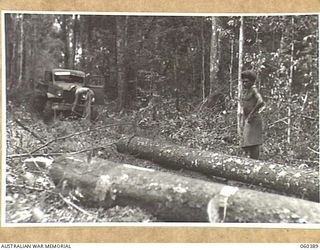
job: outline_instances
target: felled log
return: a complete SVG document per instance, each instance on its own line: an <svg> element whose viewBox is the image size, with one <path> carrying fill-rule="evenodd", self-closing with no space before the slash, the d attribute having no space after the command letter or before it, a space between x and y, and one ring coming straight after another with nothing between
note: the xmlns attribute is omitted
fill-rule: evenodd
<svg viewBox="0 0 320 250"><path fill-rule="evenodd" d="M299 198L319 202L319 176L317 172L313 172L302 170L293 169L292 167L244 158L193 149L138 137L124 138L117 142L117 148L119 152L125 152L133 154L138 157L150 160L156 162L164 167L168 167L174 169L186 169L200 172L228 179L261 186L274 190L282 194L286 194L293 195Z"/></svg>
<svg viewBox="0 0 320 250"><path fill-rule="evenodd" d="M125 164L121 164L103 160L94 160L89 164L78 159L65 158L54 161L49 173L58 190L64 195L72 194L77 196L82 202L92 206L102 207L123 206L138 206L148 211L161 221L206 222L230 222L275 223L283 222L290 223L320 223L320 208L317 203L289 197L238 188L177 175L172 173L158 171Z"/></svg>

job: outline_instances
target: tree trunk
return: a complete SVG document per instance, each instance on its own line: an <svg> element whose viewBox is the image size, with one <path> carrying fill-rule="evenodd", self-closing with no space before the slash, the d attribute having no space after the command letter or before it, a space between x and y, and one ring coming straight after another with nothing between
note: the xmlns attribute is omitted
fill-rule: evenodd
<svg viewBox="0 0 320 250"><path fill-rule="evenodd" d="M73 44L72 50L73 48L72 55L72 60L71 62L72 68L75 68L75 61L77 50L78 29L78 15L74 15L74 19L73 34L73 39L72 46Z"/></svg>
<svg viewBox="0 0 320 250"><path fill-rule="evenodd" d="M93 39L94 35L93 31L94 27L94 23L93 16L87 16L86 19L86 27L85 25L86 31L86 41L85 39L86 47L86 69L88 73L93 74L93 53L94 55L93 48Z"/></svg>
<svg viewBox="0 0 320 250"><path fill-rule="evenodd" d="M13 24L12 36L13 44L12 50L13 52L11 60L11 73L12 71L11 78L11 82L9 82L7 87L10 92L16 86L18 78L16 73L18 69L17 67L18 55L18 45L17 47L18 41L18 35L19 31L18 26L18 14L11 14L11 16Z"/></svg>
<svg viewBox="0 0 320 250"><path fill-rule="evenodd" d="M142 158L150 160L160 164L165 167L169 167L175 169L186 169L200 172L211 175L254 185L261 186L274 190L282 194L286 194L293 195L297 197L319 202L319 177L317 172L312 173L295 169L291 167L278 164L274 164L260 161L221 154L206 151L196 150L188 148L137 137L134 137L129 139L125 138L117 142L117 147L119 152L127 152Z"/></svg>
<svg viewBox="0 0 320 250"><path fill-rule="evenodd" d="M37 76L36 74L37 70L37 66L38 48L38 38L37 40L38 34L38 30L39 16L37 16L32 19L33 20L35 24L32 28L31 48L31 59L30 59L32 63L31 65L30 76L33 84L32 88L33 87L37 80Z"/></svg>
<svg viewBox="0 0 320 250"><path fill-rule="evenodd" d="M239 43L239 52L238 77L238 96L237 115L237 130L239 138L243 137L242 136L243 124L243 114L241 102L242 86L241 75L243 64L243 38L244 20L242 15L240 18Z"/></svg>
<svg viewBox="0 0 320 250"><path fill-rule="evenodd" d="M317 203L293 198L232 187L177 175L170 173L162 172L130 165L116 163L104 160L95 160L89 164L80 159L63 158L55 161L50 171L50 175L58 190L64 195L74 192L82 202L92 206L109 208L116 205L125 206L138 206L147 210L162 221L203 222L235 222L258 223L277 223L281 222L294 223L320 223L320 209Z"/></svg>
<svg viewBox="0 0 320 250"><path fill-rule="evenodd" d="M291 114L292 94L292 84L293 80L294 62L294 32L292 31L291 30L292 34L291 48L290 63L290 67L288 83L288 118L287 137L287 143L290 144L291 142L291 126L292 121ZM291 22L293 28L294 26L294 17L292 17L292 21Z"/></svg>
<svg viewBox="0 0 320 250"><path fill-rule="evenodd" d="M86 61L87 51L87 36L88 36L86 27L87 25L87 19L90 17L80 15L79 18L79 44L81 49L81 53L80 68L85 71L88 72L89 72L86 67L87 63Z"/></svg>
<svg viewBox="0 0 320 250"><path fill-rule="evenodd" d="M62 23L61 25L62 39L64 46L64 52L63 50L64 56L64 66L65 68L69 68L70 67L69 60L70 56L69 45L69 35L68 26L67 21L68 23L68 18L66 15L62 15Z"/></svg>
<svg viewBox="0 0 320 250"><path fill-rule="evenodd" d="M27 71L27 65L29 65L29 62L26 61L30 60L30 56L28 55L29 49L29 47L26 40L26 32L28 31L24 31L23 39L22 54L22 68L21 72L22 80L24 86L22 87L26 88L28 87L27 82L28 84L27 80L31 77L29 77L29 71ZM28 20L25 20L25 17L24 20L24 21L28 22Z"/></svg>
<svg viewBox="0 0 320 250"><path fill-rule="evenodd" d="M116 25L112 25L111 30L112 28L112 44L109 56L108 57L110 68L110 72L108 78L108 88L105 90L108 92L107 95L108 96L110 100L115 100L118 98L117 83L117 40L116 33L117 33L116 29ZM117 16L116 16L111 17L115 19L119 18ZM114 23L117 22L113 20L110 22Z"/></svg>
<svg viewBox="0 0 320 250"><path fill-rule="evenodd" d="M23 70L24 52L23 50L24 46L24 17L22 13L20 16L19 24L20 34L18 45L18 53L19 57L18 64L18 77L17 88L19 88L22 86L23 74Z"/></svg>
<svg viewBox="0 0 320 250"><path fill-rule="evenodd" d="M177 51L176 49L173 58L173 73L174 77L175 91L174 89L175 97L175 102L176 110L179 111L180 111L180 80L178 78L178 58L179 56Z"/></svg>
<svg viewBox="0 0 320 250"><path fill-rule="evenodd" d="M17 73L19 69L18 67L19 55L19 50L18 52L19 46L18 47L19 39L19 14L12 14L13 21L14 25L13 23L14 28L13 29L13 47L12 66L12 81L9 88L11 90L15 88L16 88L18 80L19 75Z"/></svg>
<svg viewBox="0 0 320 250"><path fill-rule="evenodd" d="M234 39L232 36L230 44L230 52L231 56L230 63L229 72L230 76L229 76L230 78L229 79L230 83L229 88L229 95L232 100L233 98L233 69L234 53Z"/></svg>
<svg viewBox="0 0 320 250"><path fill-rule="evenodd" d="M5 32L6 36L5 40L6 60L6 88L10 88L10 86L13 80L12 76L13 68L14 47L14 34L15 30L14 29L15 21L11 14L6 13L8 14L5 14Z"/></svg>
<svg viewBox="0 0 320 250"><path fill-rule="evenodd" d="M204 29L204 18L206 17L204 17L200 20L202 20L201 25L201 77L202 95L202 101L204 102L206 97L205 84L205 46Z"/></svg>
<svg viewBox="0 0 320 250"><path fill-rule="evenodd" d="M136 100L136 90L138 83L138 78L137 80L139 68L139 56L138 45L137 40L141 38L138 31L139 29L139 17L127 17L126 26L127 32L126 30L127 36L125 48L131 48L126 50L125 56L126 60L126 77L127 81L126 88L126 100L125 107L132 107ZM154 49L154 53L158 53L158 39L159 38L155 37Z"/></svg>
<svg viewBox="0 0 320 250"><path fill-rule="evenodd" d="M196 58L193 54L191 57L191 70L192 68L191 77L191 82L192 88L191 86L191 91L188 91L188 96L191 96L195 94L196 93L198 93L198 83L196 79L196 67L195 58Z"/></svg>
<svg viewBox="0 0 320 250"><path fill-rule="evenodd" d="M212 24L212 28L210 48L210 88L209 95L213 95L215 90L215 86L217 85L217 81L218 65L218 44L217 25L217 18L219 17L211 17Z"/></svg>
<svg viewBox="0 0 320 250"><path fill-rule="evenodd" d="M127 85L126 72L126 66L125 57L127 41L127 16L118 16L116 20L117 44L117 71L118 93L118 110L121 111L125 109Z"/></svg>

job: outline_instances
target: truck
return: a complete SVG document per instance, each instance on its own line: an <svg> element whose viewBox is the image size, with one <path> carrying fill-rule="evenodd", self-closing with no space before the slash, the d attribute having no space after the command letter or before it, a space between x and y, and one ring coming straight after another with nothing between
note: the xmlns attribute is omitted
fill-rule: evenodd
<svg viewBox="0 0 320 250"><path fill-rule="evenodd" d="M95 77L90 77L90 75L82 71L69 69L56 68L51 70L45 71L44 76L44 81L39 82L35 87L34 94L32 100L32 109L41 114L45 122L49 121L59 113L69 116L70 115L80 117L84 117L86 110L86 106L88 95L85 93L81 94L77 99L75 104L76 90L80 88L91 90L92 95L90 95L91 100L90 101L90 118L93 122L98 117L97 106L104 104L104 87L99 78Z"/></svg>

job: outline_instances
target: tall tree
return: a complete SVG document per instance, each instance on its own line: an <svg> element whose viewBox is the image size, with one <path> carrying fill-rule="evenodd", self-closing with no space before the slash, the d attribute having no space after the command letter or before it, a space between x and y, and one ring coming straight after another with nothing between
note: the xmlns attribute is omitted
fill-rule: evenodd
<svg viewBox="0 0 320 250"><path fill-rule="evenodd" d="M24 49L24 37L25 39L24 30L24 17L22 13L20 16L19 14L19 31L18 50L18 62L17 60L18 66L18 77L17 88L19 88L22 86L23 82L23 76L24 72L23 70L24 52L23 47Z"/></svg>
<svg viewBox="0 0 320 250"><path fill-rule="evenodd" d="M61 22L62 41L64 44L64 52L63 50L64 58L64 67L66 68L70 68L70 47L69 30L68 24L69 18L70 17L66 15L62 15Z"/></svg>
<svg viewBox="0 0 320 250"><path fill-rule="evenodd" d="M37 70L37 60L38 46L38 30L39 18L41 18L37 15L31 15L29 20L31 25L29 33L30 35L28 40L29 42L30 52L29 54L30 56L28 65L30 65L30 69L25 70L29 72L29 78L31 81L31 86L29 87L34 87L34 82L37 78L36 74Z"/></svg>
<svg viewBox="0 0 320 250"><path fill-rule="evenodd" d="M175 102L176 110L179 111L180 111L180 80L178 78L179 59L179 55L177 49L174 51L173 60L173 72L174 80L175 90L174 88L175 96Z"/></svg>
<svg viewBox="0 0 320 250"><path fill-rule="evenodd" d="M72 57L71 64L72 68L75 68L75 60L77 52L78 35L78 15L74 15L73 20L73 33L72 50Z"/></svg>
<svg viewBox="0 0 320 250"><path fill-rule="evenodd" d="M217 25L217 21L218 17L212 16L211 19L211 33L210 52L210 86L209 95L213 95L214 94L217 83L217 75L219 67L218 66L218 42Z"/></svg>
<svg viewBox="0 0 320 250"><path fill-rule="evenodd" d="M127 34L128 20L128 16L117 16L116 21L116 35L117 39L116 43L117 53L117 72L118 94L118 110L122 111L127 108L126 105L127 86L126 71L126 56L125 56L127 44Z"/></svg>
<svg viewBox="0 0 320 250"><path fill-rule="evenodd" d="M93 16L87 16L86 23L86 30L85 32L87 33L86 40L86 45L85 49L86 53L86 68L89 73L92 73L93 67L92 69L93 59L93 47L94 29L93 20Z"/></svg>
<svg viewBox="0 0 320 250"><path fill-rule="evenodd" d="M237 127L238 135L241 136L242 132L243 117L241 101L242 87L241 74L243 66L243 45L244 41L243 37L244 23L244 18L242 15L240 18L239 38L239 52L238 56L239 60L238 65L238 93L237 98L238 96L237 113Z"/></svg>
<svg viewBox="0 0 320 250"><path fill-rule="evenodd" d="M204 16L201 20L201 77L202 95L202 100L204 103L206 96L205 79L205 43L204 30L204 26L205 18Z"/></svg>
<svg viewBox="0 0 320 250"><path fill-rule="evenodd" d="M110 29L110 40L108 49L109 53L108 53L107 57L109 68L109 74L104 77L107 79L106 83L108 86L108 91L106 90L108 93L108 95L111 99L115 99L119 96L117 91L110 91L112 90L116 90L117 78L117 40L116 42L117 38L116 36L117 32L116 21L116 17L112 17L108 19L110 20L105 20L110 24L111 22Z"/></svg>
<svg viewBox="0 0 320 250"><path fill-rule="evenodd" d="M6 72L7 88L10 89L13 81L13 69L14 71L13 59L15 55L14 43L15 27L15 22L13 14L5 14L5 30L6 38L5 42L6 42L5 46L6 52Z"/></svg>
<svg viewBox="0 0 320 250"><path fill-rule="evenodd" d="M229 74L229 95L232 100L233 98L233 70L234 54L234 38L232 35L230 42L230 55L231 55L230 59Z"/></svg>
<svg viewBox="0 0 320 250"><path fill-rule="evenodd" d="M295 43L294 38L294 27L295 23L294 16L292 16L291 21L291 23L293 31L291 31L292 36L290 50L290 64L288 80L288 103L289 101L288 110L288 119L287 138L287 143L290 144L291 142L291 128L292 124L291 115L292 109L291 111L292 93L292 87L294 68L294 52L295 48L294 43Z"/></svg>

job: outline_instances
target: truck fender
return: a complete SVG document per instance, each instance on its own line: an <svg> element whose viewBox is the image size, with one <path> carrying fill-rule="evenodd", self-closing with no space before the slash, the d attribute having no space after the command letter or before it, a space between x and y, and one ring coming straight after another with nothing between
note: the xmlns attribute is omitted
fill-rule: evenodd
<svg viewBox="0 0 320 250"><path fill-rule="evenodd" d="M56 98L56 95L55 95L51 93L47 93L47 98L50 98L48 99L52 98Z"/></svg>

